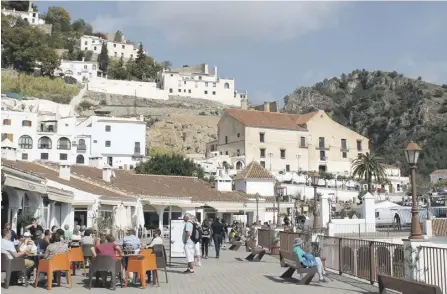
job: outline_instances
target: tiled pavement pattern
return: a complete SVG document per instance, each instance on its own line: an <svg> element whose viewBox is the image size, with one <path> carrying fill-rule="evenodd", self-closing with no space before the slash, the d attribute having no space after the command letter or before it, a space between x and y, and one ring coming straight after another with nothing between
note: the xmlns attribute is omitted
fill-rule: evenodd
<svg viewBox="0 0 447 294"><path fill-rule="evenodd" d="M285 282L278 277L286 270L279 266L278 258L266 255L261 262L253 263L243 260L248 255L242 246L238 253L227 250L222 250L220 259L214 259L214 254L208 259L203 261L203 267L197 269L195 274L183 274L184 266L184 259L172 259L173 267L168 268L168 275L169 283L166 284L163 270L159 272L160 278L160 289L150 283L144 291L137 285L129 284L128 288L117 287L116 293L170 293L174 294L183 293L200 293L209 294L224 293L265 294L280 293L307 293L318 294L329 293L333 294L344 293L354 294L359 293L365 294L378 293L378 289L373 286L344 277L329 274L330 282L322 284L315 282L308 286L299 286L291 282ZM62 279L61 287L53 287L52 293L113 293L113 291L105 288L93 288L89 291L86 287L87 279L81 276L82 271L77 271L77 276L73 277L73 288L69 289L65 278ZM42 287L35 289L30 285L28 289L21 286L11 286L8 290L2 289L3 293L19 294L28 293L50 293Z"/></svg>

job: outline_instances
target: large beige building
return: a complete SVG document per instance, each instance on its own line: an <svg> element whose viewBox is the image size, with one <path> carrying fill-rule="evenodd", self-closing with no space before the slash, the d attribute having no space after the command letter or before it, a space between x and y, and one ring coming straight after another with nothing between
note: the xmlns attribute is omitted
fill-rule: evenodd
<svg viewBox="0 0 447 294"><path fill-rule="evenodd" d="M310 113L299 115L260 111L233 109L227 109L218 124L218 134L217 145L217 150L220 155L227 155L231 158L235 158L232 163L240 165L255 160L270 171L295 171L299 170L308 171L316 170L325 171L341 174L350 174L351 161L360 153L369 152L369 139L341 125L333 120L322 110Z"/></svg>

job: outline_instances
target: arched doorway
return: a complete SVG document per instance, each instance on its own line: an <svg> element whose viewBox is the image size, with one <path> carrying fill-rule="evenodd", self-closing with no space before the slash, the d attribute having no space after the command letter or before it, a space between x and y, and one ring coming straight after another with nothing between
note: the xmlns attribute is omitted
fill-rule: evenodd
<svg viewBox="0 0 447 294"><path fill-rule="evenodd" d="M236 166L236 170L240 170L243 169L243 165L242 161L237 161Z"/></svg>
<svg viewBox="0 0 447 294"><path fill-rule="evenodd" d="M79 164L84 164L85 160L84 162L84 156L82 155L77 155L76 159L76 163Z"/></svg>
<svg viewBox="0 0 447 294"><path fill-rule="evenodd" d="M156 210L152 205L147 204L143 206L143 211L144 215L145 223L144 227L147 229L157 229L159 226L159 218L158 214Z"/></svg>
<svg viewBox="0 0 447 294"><path fill-rule="evenodd" d="M1 210L1 228L4 228L5 223L9 222L8 221L9 205L9 199L8 194L4 191L2 191Z"/></svg>

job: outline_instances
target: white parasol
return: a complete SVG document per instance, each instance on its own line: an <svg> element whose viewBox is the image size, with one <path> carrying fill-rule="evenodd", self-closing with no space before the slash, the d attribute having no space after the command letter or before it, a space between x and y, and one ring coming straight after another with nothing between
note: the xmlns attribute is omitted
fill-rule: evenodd
<svg viewBox="0 0 447 294"><path fill-rule="evenodd" d="M126 228L127 224L127 211L123 203L121 203L117 206L115 206L114 211L114 225L117 229L122 230Z"/></svg>
<svg viewBox="0 0 447 294"><path fill-rule="evenodd" d="M137 231L140 227L144 227L145 223L144 213L143 211L143 207L142 203L140 199L138 199L133 216L132 217L133 226L136 227Z"/></svg>

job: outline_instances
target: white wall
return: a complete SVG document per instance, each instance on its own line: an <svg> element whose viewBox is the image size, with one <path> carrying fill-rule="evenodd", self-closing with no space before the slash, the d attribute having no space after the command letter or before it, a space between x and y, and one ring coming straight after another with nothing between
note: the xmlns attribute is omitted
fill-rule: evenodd
<svg viewBox="0 0 447 294"><path fill-rule="evenodd" d="M38 12L30 11L22 11L8 10L4 7L1 12L5 15L10 15L16 17L20 17L24 20L27 20L30 25L39 25L46 24L44 20L39 18L39 14Z"/></svg>
<svg viewBox="0 0 447 294"><path fill-rule="evenodd" d="M274 196L274 184L276 184L272 181L269 182L260 180L245 179L243 180L236 180L235 183L235 190L238 191L245 192L245 193L254 195L257 193L262 196Z"/></svg>
<svg viewBox="0 0 447 294"><path fill-rule="evenodd" d="M104 78L97 78L88 82L88 90L97 92L113 94L118 95L136 96L142 98L153 99L168 100L168 95L166 91L158 88L156 83L150 82L127 81L125 80L112 80Z"/></svg>

